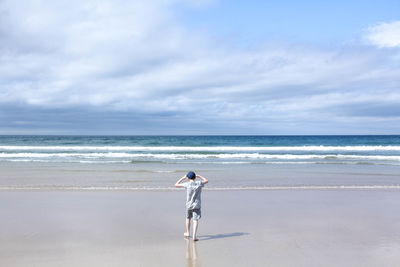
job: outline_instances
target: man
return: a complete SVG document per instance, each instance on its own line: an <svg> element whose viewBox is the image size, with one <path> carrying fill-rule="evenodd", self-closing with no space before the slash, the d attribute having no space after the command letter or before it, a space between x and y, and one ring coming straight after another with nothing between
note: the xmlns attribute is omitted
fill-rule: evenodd
<svg viewBox="0 0 400 267"><path fill-rule="evenodd" d="M188 174L179 179L175 184L175 187L181 188L185 187L187 191L186 208L186 231L184 234L185 239L190 237L190 231L191 219L193 219L193 241L198 241L197 237L198 221L201 217L201 194L203 185L208 183L207 179L190 171ZM195 181L196 177L201 180ZM183 182L186 178L189 181Z"/></svg>

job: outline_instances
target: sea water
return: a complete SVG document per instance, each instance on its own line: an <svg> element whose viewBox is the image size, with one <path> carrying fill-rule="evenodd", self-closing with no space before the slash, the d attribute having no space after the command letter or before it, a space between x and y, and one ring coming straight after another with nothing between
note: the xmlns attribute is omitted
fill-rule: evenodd
<svg viewBox="0 0 400 267"><path fill-rule="evenodd" d="M175 181L189 170L197 171L213 180L208 189L235 189L328 188L400 188L400 135L389 136L0 136L0 169L2 173L0 180L0 189L15 188L59 188L82 189L170 189Z"/></svg>
<svg viewBox="0 0 400 267"><path fill-rule="evenodd" d="M400 165L400 136L394 136L0 136L0 161L40 162L93 163L123 163L130 164L151 162L174 164L189 163L236 164L364 164L389 165Z"/></svg>

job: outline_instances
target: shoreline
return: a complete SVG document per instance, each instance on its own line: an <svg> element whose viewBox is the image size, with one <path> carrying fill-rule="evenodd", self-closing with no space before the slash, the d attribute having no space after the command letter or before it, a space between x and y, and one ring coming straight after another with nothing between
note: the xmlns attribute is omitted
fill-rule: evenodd
<svg viewBox="0 0 400 267"><path fill-rule="evenodd" d="M384 188L396 190L400 187L400 180L398 175L400 168L393 166L388 167L368 165L364 166L350 165L345 166L321 165L285 165L281 166L273 165L222 165L218 166L210 164L197 165L188 163L179 165L169 164L132 164L128 165L120 164L107 165L50 163L43 164L35 163L10 163L0 162L0 168L2 175L0 182L0 191L18 189L22 190L26 189L39 190L43 188L47 190L162 190L172 190L173 184L189 170L194 170L210 180L208 190L284 190L288 189L299 190L321 189L325 190L332 189L365 189Z"/></svg>
<svg viewBox="0 0 400 267"><path fill-rule="evenodd" d="M400 185L347 185L327 186L311 185L309 186L275 186L253 187L235 187L217 188L219 187L204 188L203 191L297 191L301 190L308 191L349 191L353 190L358 191L374 191L381 190L383 191L400 190ZM32 187L27 186L23 187L0 187L0 192L147 192L151 191L158 192L165 192L182 191L182 189L172 187L162 188L152 187L154 188L130 187L68 187L70 186L62 187Z"/></svg>

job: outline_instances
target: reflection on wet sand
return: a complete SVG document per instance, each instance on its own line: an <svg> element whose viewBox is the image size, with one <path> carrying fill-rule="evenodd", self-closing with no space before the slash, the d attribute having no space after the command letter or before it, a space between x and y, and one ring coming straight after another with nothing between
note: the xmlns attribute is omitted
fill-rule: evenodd
<svg viewBox="0 0 400 267"><path fill-rule="evenodd" d="M196 242L190 242L190 239L186 239L186 253L187 267L199 267L201 266L199 261L197 251L197 247ZM190 243L192 243L192 251L190 248Z"/></svg>

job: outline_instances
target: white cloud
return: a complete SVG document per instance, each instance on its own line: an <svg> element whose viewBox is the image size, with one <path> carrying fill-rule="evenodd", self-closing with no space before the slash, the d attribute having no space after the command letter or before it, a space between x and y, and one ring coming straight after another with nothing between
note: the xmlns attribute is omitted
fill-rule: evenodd
<svg viewBox="0 0 400 267"><path fill-rule="evenodd" d="M35 108L54 110L83 109L87 112L109 111L116 116L125 112L142 117L141 121L150 121L162 113L170 119L180 118L175 122L204 120L222 125L246 127L246 123L262 128L272 121L279 129L279 121L290 124L302 121L321 121L325 117L332 118L346 116L333 107L342 105L358 107L374 99L381 107L398 99L397 91L400 80L400 68L392 62L395 55L391 52L365 46L320 48L313 46L289 44L264 44L255 49L234 48L203 33L191 32L175 18L173 6L180 1L155 0L151 1L24 1L23 5L18 1L0 1L0 106L13 105L22 111L25 107L30 112ZM199 1L201 7L207 6L208 1ZM380 32L370 28L370 34ZM192 1L193 8L197 8L196 1ZM21 121L25 118L14 118ZM372 110L370 115L375 116Z"/></svg>
<svg viewBox="0 0 400 267"><path fill-rule="evenodd" d="M382 22L374 26L368 28L366 33L365 40L369 43L381 48L386 47L400 47L400 21L395 21L388 23Z"/></svg>

